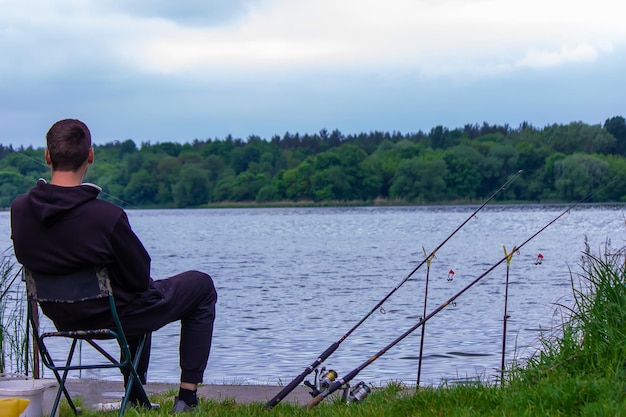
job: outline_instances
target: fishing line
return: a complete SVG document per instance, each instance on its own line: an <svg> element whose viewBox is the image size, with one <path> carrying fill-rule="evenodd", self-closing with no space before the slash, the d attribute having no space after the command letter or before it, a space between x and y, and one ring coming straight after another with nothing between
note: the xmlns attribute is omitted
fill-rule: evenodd
<svg viewBox="0 0 626 417"><path fill-rule="evenodd" d="M114 200L121 206L132 209L139 209L139 208L128 202L120 198L114 196L108 193L101 189L100 194L106 197L110 200ZM27 155L22 152L16 152L17 154L38 164L47 168L49 168L47 164L39 160ZM89 176L89 171L88 169L85 176Z"/></svg>
<svg viewBox="0 0 626 417"><path fill-rule="evenodd" d="M324 398L346 385L357 375L364 369L389 350L437 314L490 273L509 258L508 254L500 260L462 289L447 300L425 317L421 319L413 326L396 339L342 378L337 379L325 390L317 395L307 404L306 408L312 408L319 404ZM595 192L593 192L583 199L569 206L560 214L541 228L518 246L513 247L511 254L516 253L529 242L546 229L566 214L573 208L581 204L590 199ZM604 188L616 178L613 178Z"/></svg>
<svg viewBox="0 0 626 417"><path fill-rule="evenodd" d="M495 192L464 221L449 235L393 289L384 297L360 320L346 333L338 340L332 344L310 365L300 374L295 378L276 395L266 403L265 408L269 409L275 406L300 384L313 371L332 354L336 351L342 342L346 339L359 327L393 295L401 286L411 278L413 274L423 266L427 262L434 257L437 251L443 246L467 223L483 208L500 193L507 189L505 188L519 177L523 171L519 170Z"/></svg>
<svg viewBox="0 0 626 417"><path fill-rule="evenodd" d="M0 300L4 299L4 298L8 291L16 280L22 271L23 267L20 267L16 274L14 276L11 281L7 286L0 297Z"/></svg>

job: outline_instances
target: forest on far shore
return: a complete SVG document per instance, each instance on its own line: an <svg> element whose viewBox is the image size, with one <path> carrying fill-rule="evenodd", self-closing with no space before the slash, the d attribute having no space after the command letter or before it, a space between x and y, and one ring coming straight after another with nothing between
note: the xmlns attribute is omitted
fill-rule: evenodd
<svg viewBox="0 0 626 417"><path fill-rule="evenodd" d="M245 139L235 138L196 140L190 143L166 142L137 144L131 138L95 146L95 162L89 169L84 181L98 184L103 190L101 196L125 207L199 207L213 204L246 203L261 204L286 203L421 204L471 202L490 196L514 174L520 170L525 172L504 191L501 199L513 202L565 202L578 201L593 192L592 202L626 202L626 122L623 116L613 116L600 125L591 125L580 122L555 124L539 128L525 122L515 129L508 125L470 124L454 129L437 126L426 133L374 132L345 135L338 130L322 130L314 134L287 133L267 139L252 135ZM44 142L38 149L0 145L0 207L8 207L17 195L28 192L39 177L49 179L49 169L43 161Z"/></svg>

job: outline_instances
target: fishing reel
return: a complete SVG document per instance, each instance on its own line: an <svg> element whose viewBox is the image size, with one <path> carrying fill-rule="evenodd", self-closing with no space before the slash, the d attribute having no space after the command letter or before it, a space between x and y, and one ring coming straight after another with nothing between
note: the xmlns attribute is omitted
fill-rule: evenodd
<svg viewBox="0 0 626 417"><path fill-rule="evenodd" d="M311 388L310 395L313 397L315 397L330 387L337 377L337 372L331 369L327 371L325 367L322 367L321 370L315 369L315 373L314 382L304 381L304 385Z"/></svg>
<svg viewBox="0 0 626 417"><path fill-rule="evenodd" d="M362 381L361 381L353 387L350 387L348 384L345 388L343 392L342 398L348 406L352 402L361 402L368 396L372 389Z"/></svg>
<svg viewBox="0 0 626 417"><path fill-rule="evenodd" d="M315 397L327 390L337 378L338 374L332 369L326 371L326 367L322 367L321 370L315 369L315 373L314 382L304 381L304 385L311 388L310 395ZM372 389L361 380L359 383L352 387L348 384L344 384L341 388L343 389L342 399L348 405L353 402L361 402L368 396Z"/></svg>

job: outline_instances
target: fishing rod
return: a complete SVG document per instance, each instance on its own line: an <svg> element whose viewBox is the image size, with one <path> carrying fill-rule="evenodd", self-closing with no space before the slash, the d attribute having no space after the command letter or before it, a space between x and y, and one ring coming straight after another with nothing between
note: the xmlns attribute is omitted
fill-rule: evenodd
<svg viewBox="0 0 626 417"><path fill-rule="evenodd" d="M421 330L420 344L418 366L417 377L416 382L416 386L419 387L420 381L422 364L423 354L423 349L425 333L425 324ZM427 313L427 309L428 287L429 281L430 265L433 258L427 258L427 266L425 282L425 291L424 298L423 313L422 317L425 317ZM426 253L425 249L423 248L424 253Z"/></svg>
<svg viewBox="0 0 626 417"><path fill-rule="evenodd" d="M501 386L505 385L504 384L505 362L506 342L507 322L510 317L507 313L509 282L510 263L515 249L508 254L506 250L506 246L503 246L505 256L507 265L506 269L505 290L504 304L503 325L502 351L501 358Z"/></svg>
<svg viewBox="0 0 626 417"><path fill-rule="evenodd" d="M403 284L409 280L416 271L433 258L438 250L450 239L484 207L500 193L505 190L507 186L520 176L523 170L519 170L496 191L448 236L393 289L374 306L369 312L338 340L333 343L312 363L300 374L296 377L275 396L266 403L265 408L270 409L276 405L298 386L312 372L332 354L336 351L342 342L346 339L392 296Z"/></svg>
<svg viewBox="0 0 626 417"><path fill-rule="evenodd" d="M348 386L349 382L364 369L417 329L422 326L433 317L481 280L509 258L510 254L505 256L466 286L447 300L425 317L420 319L417 323L406 331L404 333L356 368L343 377L335 380L322 392L318 394L305 406L310 409L322 402L324 398L341 388L343 386ZM571 205L556 217L545 225L526 240L518 246L513 247L511 254L519 252L519 250L543 231L558 220L573 208L586 201L594 194L592 193L583 199Z"/></svg>

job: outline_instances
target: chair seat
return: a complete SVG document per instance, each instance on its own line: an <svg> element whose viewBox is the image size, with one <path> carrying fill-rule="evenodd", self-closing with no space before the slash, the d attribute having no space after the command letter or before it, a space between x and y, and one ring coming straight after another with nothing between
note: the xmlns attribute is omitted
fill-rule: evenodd
<svg viewBox="0 0 626 417"><path fill-rule="evenodd" d="M113 331L109 329L95 329L93 330L82 330L64 331L48 332L41 334L40 338L55 337L64 337L83 340L90 339L104 340L117 339L118 335Z"/></svg>

